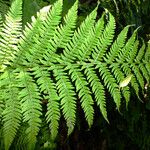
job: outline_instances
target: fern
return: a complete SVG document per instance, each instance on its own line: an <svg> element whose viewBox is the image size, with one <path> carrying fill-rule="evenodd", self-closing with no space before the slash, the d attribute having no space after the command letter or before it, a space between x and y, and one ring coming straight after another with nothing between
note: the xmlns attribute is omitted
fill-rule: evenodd
<svg viewBox="0 0 150 150"><path fill-rule="evenodd" d="M42 93L43 91L45 95L46 93L47 95L43 98L47 100L48 100L47 108L46 119L48 124L49 122L49 125L51 132L53 138L55 138L57 134L59 124L58 122L60 118L60 112L59 107L60 109L60 103L59 105L60 98L58 96L55 83L53 83L52 78L50 81L49 73L46 69L39 67L35 67L32 69L34 72L34 74L36 78L38 78L37 82Z"/></svg>
<svg viewBox="0 0 150 150"><path fill-rule="evenodd" d="M3 90L1 90L1 97L4 101L5 99L5 105L4 109L2 113L4 125L3 123L3 131L4 137L5 149L9 149L10 146L14 139L21 122L22 117L21 110L21 105L19 100L18 93L19 91L18 86L15 79L16 78L14 73L12 72L6 71L1 77L1 88L3 88Z"/></svg>
<svg viewBox="0 0 150 150"><path fill-rule="evenodd" d="M15 143L19 143L23 145L27 145L27 149L35 149L37 140L43 124L42 122L46 123L49 127L47 132L51 134L51 139L55 139L59 130L59 124L61 117L64 117L68 131L68 136L72 133L76 124L77 110L77 104L80 104L85 115L85 119L91 128L94 120L94 102L98 106L101 113L105 120L109 122L107 107L110 103L106 103L107 98L106 93L110 94L110 100L113 100L119 112L121 112L121 103L125 99L127 107L130 100L130 96L134 91L140 100L142 93L138 93L144 90L145 82L149 82L150 70L150 64L149 59L150 55L149 42L148 46L143 40L139 40L137 36L137 28L129 39L127 36L130 26L125 27L118 36L115 33L116 24L113 16L110 12L105 12L100 19L96 19L98 6L88 15L78 28L76 28L78 1L75 2L64 18L61 17L63 4L63 0L59 0L50 8L49 6L45 7L38 12L36 18L32 16L32 24L27 24L23 32L21 31L22 27L21 22L22 15L21 0L14 0L3 24L0 22L0 52L1 63L0 86L0 119L2 126L2 130L0 134L3 134L5 149L9 149L15 138ZM125 87L118 86L129 74L133 74L130 83ZM16 137L17 131L20 138Z"/></svg>
<svg viewBox="0 0 150 150"><path fill-rule="evenodd" d="M8 65L10 62L11 59L12 61L17 51L17 46L19 38L21 34L21 20L22 16L21 13L22 5L22 1L18 0L17 0L12 3L12 6L6 16L6 19L3 26L1 33L0 45L0 62L1 68L4 65Z"/></svg>
<svg viewBox="0 0 150 150"><path fill-rule="evenodd" d="M28 149L33 149L35 145L36 141L36 137L38 133L40 127L41 121L40 116L42 115L41 110L41 105L39 91L37 86L34 82L34 81L28 72L26 72L23 70L22 72L21 70L18 76L19 87L23 88L22 89L19 93L19 98L21 99L21 103L23 116L23 122L28 122L29 127L28 127L26 131L28 143Z"/></svg>

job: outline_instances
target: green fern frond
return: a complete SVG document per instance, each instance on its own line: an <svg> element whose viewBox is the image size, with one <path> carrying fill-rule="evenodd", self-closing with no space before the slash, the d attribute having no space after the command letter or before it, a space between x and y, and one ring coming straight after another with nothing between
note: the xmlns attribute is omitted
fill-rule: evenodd
<svg viewBox="0 0 150 150"><path fill-rule="evenodd" d="M104 56L109 45L110 47L111 43L113 40L115 29L115 20L113 16L112 17L111 13L109 13L109 21L105 29L104 28L104 32L103 32L102 36L99 37L99 42L97 43L97 47L95 47L95 49L92 55L92 56L96 63L97 60L98 61L102 61L104 58Z"/></svg>
<svg viewBox="0 0 150 150"><path fill-rule="evenodd" d="M94 119L94 101L99 108L105 120L108 122L106 103L107 101L106 92L110 94L118 110L121 111L121 107L122 97L126 100L126 108L130 100L130 96L134 91L139 99L142 94L140 91L144 91L145 82L149 83L150 79L150 43L146 44L143 40L139 40L137 36L137 30L134 31L130 38L126 37L130 26L126 26L119 35L115 35L115 20L111 13L104 13L100 19L97 19L97 7L90 13L76 30L76 26L78 2L77 0L63 19L62 14L63 0L56 1L52 7L46 6L37 13L37 17L32 17L32 24L28 23L23 32L21 30L21 10L22 0L14 0L10 10L7 14L4 23L0 19L0 73L0 122L3 132L0 129L0 135L3 135L2 144L4 138L5 148L9 149L13 141L16 143L22 143L23 147L27 145L27 149L36 149L36 143L37 139L41 139L41 128L45 125L49 129L48 134L53 141L56 137L59 130L59 122L62 115L66 121L69 136L73 131L76 123L77 107L77 100L80 103L89 127L92 126ZM120 86L122 82L127 78L128 82L124 86ZM24 131L20 132L21 128ZM45 143L49 140L46 139Z"/></svg>
<svg viewBox="0 0 150 150"><path fill-rule="evenodd" d="M19 39L21 35L21 29L22 31L21 27L22 13L22 0L16 0L12 3L11 7L6 16L6 20L4 22L3 26L4 26L1 32L1 35L0 35L2 38L0 40L0 66L10 64L10 62L15 56L17 52L17 46Z"/></svg>
<svg viewBox="0 0 150 150"><path fill-rule="evenodd" d="M117 63L118 62L122 62L126 60L130 55L129 56L131 49L132 51L133 46L135 41L136 35L137 30L136 29L130 38L122 49L121 48L119 55L118 53L118 58L116 58Z"/></svg>
<svg viewBox="0 0 150 150"><path fill-rule="evenodd" d="M116 104L118 110L119 110L121 103L121 96L118 85L116 82L115 78L113 77L106 65L107 64L97 63L96 67L99 71L101 77L104 82L105 85L112 96Z"/></svg>
<svg viewBox="0 0 150 150"><path fill-rule="evenodd" d="M66 60L71 62L76 59L76 56L77 58L79 53L80 55L80 50L79 52L81 45L82 47L82 44L86 42L87 37L91 34L91 30L93 26L94 28L94 23L96 18L97 12L97 8L88 16L87 17L82 23L78 29L74 32L74 36L72 37L72 41L69 42L63 52L62 59L65 61Z"/></svg>
<svg viewBox="0 0 150 150"><path fill-rule="evenodd" d="M73 30L76 28L77 15L78 1L78 0L74 3L74 4L69 10L67 14L64 18L64 23L60 25L57 29L57 31L55 31L55 35L53 40L55 41L55 46L56 44L57 48L65 48L67 46L68 40L69 42L74 32Z"/></svg>
<svg viewBox="0 0 150 150"><path fill-rule="evenodd" d="M74 31L73 31L76 27L77 14L78 2L77 0L68 12L66 16L64 18L64 22L58 26L56 30L55 29L55 34L52 39L48 42L47 49L48 49L45 54L44 57L47 61L48 60L53 56L53 58L56 57L60 58L58 57L60 56L55 54L55 52L58 50L56 49L65 48L67 47L67 43L71 40L71 38L73 35ZM49 61L55 61L55 59L53 60L53 59Z"/></svg>
<svg viewBox="0 0 150 150"><path fill-rule="evenodd" d="M22 64L26 62L26 60L25 62L26 57L32 56L29 52L29 50L33 48L35 44L35 43L37 40L35 42L35 39L38 39L44 31L42 30L41 32L42 24L43 26L43 21L45 20L47 16L48 10L44 12L41 12L43 11L37 13L37 17L35 20L35 17L32 17L32 22L31 24L27 23L27 25L26 25L20 40L19 43L18 47L19 51L18 50L17 56L13 62L13 64ZM28 50L25 48L28 47Z"/></svg>
<svg viewBox="0 0 150 150"><path fill-rule="evenodd" d="M139 70L139 66L134 65L136 64L131 64L132 70L134 73L142 89L144 89L144 79L142 75Z"/></svg>
<svg viewBox="0 0 150 150"><path fill-rule="evenodd" d="M86 38L85 41L81 46L79 50L79 54L77 56L80 61L84 61L90 58L90 56L94 48L95 48L99 41L99 37L101 36L102 32L104 29L104 15L103 15L96 24L93 28L92 27L89 34Z"/></svg>
<svg viewBox="0 0 150 150"><path fill-rule="evenodd" d="M142 46L139 51L137 56L136 57L136 61L139 62L140 62L143 57L143 56L145 52L146 46L143 40L142 41Z"/></svg>
<svg viewBox="0 0 150 150"><path fill-rule="evenodd" d="M42 31L43 29L42 35L40 32L40 36L37 41L37 38L35 42L36 44L31 48L30 53L26 53L28 54L27 55L29 54L29 57L27 56L27 59L31 62L35 62L36 64L38 60L39 61L40 57L42 60L43 54L47 52L47 49L52 51L53 50L53 46L56 44L54 43L51 43L51 41L54 37L56 32L55 32L61 20L62 6L63 5L62 0L58 0L53 6L51 10L51 12L50 10L46 19L47 20L43 22ZM55 44L54 45L53 45L51 44ZM31 54L31 57L30 55Z"/></svg>
<svg viewBox="0 0 150 150"><path fill-rule="evenodd" d="M53 140L56 136L58 132L59 123L60 117L60 98L59 98L56 90L56 86L55 84L50 77L50 73L45 69L41 67L35 67L32 69L34 72L35 78L37 78L37 82L42 93L43 91L44 93L44 100L45 98L48 102L47 107L46 118L47 122L49 125L51 132L51 133Z"/></svg>
<svg viewBox="0 0 150 150"><path fill-rule="evenodd" d="M68 135L73 131L75 123L76 117L76 101L75 94L74 90L75 92L73 85L71 83L69 78L68 77L66 72L65 72L63 67L61 66L52 66L51 69L53 70L54 74L55 77L57 82L56 83L56 84L60 99L61 99L61 108L64 116L67 122L68 131Z"/></svg>
<svg viewBox="0 0 150 150"><path fill-rule="evenodd" d="M105 97L104 88L100 81L93 68L94 67L87 64L85 64L84 66L83 64L83 69L85 69L85 71L84 71L86 75L88 80L90 83L91 89L92 87L92 92L94 93L96 102L97 102L97 106L98 105L103 116L107 122L109 122L107 117L106 102Z"/></svg>
<svg viewBox="0 0 150 150"><path fill-rule="evenodd" d="M140 65L138 66L143 75L143 76L146 80L148 84L150 79L150 78L148 70L147 70L145 65L141 63L142 64L138 64Z"/></svg>
<svg viewBox="0 0 150 150"><path fill-rule="evenodd" d="M118 36L116 40L111 47L109 52L108 53L107 55L106 53L106 58L104 58L106 62L110 62L110 63L114 61L114 60L120 51L122 47L123 49L123 47L125 43L125 39L126 41L128 31L130 26L126 26L121 32Z"/></svg>
<svg viewBox="0 0 150 150"><path fill-rule="evenodd" d="M1 77L1 87L3 90L3 98L5 101L5 107L2 114L3 116L3 123L4 121L3 128L4 139L5 149L7 150L9 149L16 135L17 131L19 128L21 121L22 117L21 110L21 106L18 95L19 90L17 86L17 84L15 80L16 77L14 73L9 71L7 72L5 72Z"/></svg>
<svg viewBox="0 0 150 150"><path fill-rule="evenodd" d="M78 91L78 96L81 102L82 109L84 110L85 116L86 119L89 125L90 128L93 123L94 112L93 105L93 100L91 96L91 92L89 88L88 87L88 83L81 72L81 69L77 66L79 65L71 65L71 64L67 66L67 69L69 69L69 73L71 76L72 81L75 82L76 90L77 93Z"/></svg>
<svg viewBox="0 0 150 150"><path fill-rule="evenodd" d="M28 145L28 149L34 149L36 142L36 137L39 131L41 122L40 116L42 115L41 103L40 99L41 99L38 88L31 76L30 73L23 70L21 72L20 70L18 77L19 87L23 89L19 92L19 98L21 99L21 103L23 116L23 121L28 123L28 127L26 130Z"/></svg>
<svg viewBox="0 0 150 150"><path fill-rule="evenodd" d="M129 54L128 59L127 57L128 62L133 63L134 59L135 60L137 53L139 45L139 41L137 40L136 40L132 48L130 53Z"/></svg>

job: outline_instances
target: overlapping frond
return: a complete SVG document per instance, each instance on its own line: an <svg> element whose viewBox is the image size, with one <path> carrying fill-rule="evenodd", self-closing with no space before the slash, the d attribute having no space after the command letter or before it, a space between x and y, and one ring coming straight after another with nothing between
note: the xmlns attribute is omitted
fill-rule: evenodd
<svg viewBox="0 0 150 150"><path fill-rule="evenodd" d="M122 97L126 102L127 107L133 90L139 99L142 94L139 92L144 90L145 82L149 83L150 77L150 44L147 45L143 40L139 40L137 36L137 30L128 38L127 34L130 26L125 27L118 36L115 36L115 20L111 13L104 13L100 19L97 19L97 12L98 6L88 15L78 28L76 28L78 1L76 1L63 19L61 18L63 4L63 0L59 0L52 6L47 6L38 12L36 18L32 16L32 24L28 23L23 32L21 32L21 10L22 0L14 0L10 10L6 16L4 23L0 23L0 51L0 63L1 67L0 82L0 120L2 125L5 147L8 150L15 137L20 125L24 126L25 137L22 135L18 142L24 141L23 145L27 144L27 149L34 149L36 144L38 133L42 127L41 125L43 120L49 127L52 139L56 137L59 130L59 123L61 116L66 120L66 124L68 128L68 136L72 133L76 124L77 104L81 105L87 122L90 128L94 120L94 102L98 106L105 120L109 122L107 111L106 102L107 98L106 95L109 95L109 100L113 99L114 103L119 111L121 111L121 107ZM129 81L124 80L129 76ZM120 86L123 80L124 84Z"/></svg>
<svg viewBox="0 0 150 150"><path fill-rule="evenodd" d="M44 92L44 94L43 98L48 101L47 107L46 118L48 124L49 122L50 131L51 129L52 138L55 138L58 132L59 123L60 115L60 99L57 93L56 87L55 83L51 79L49 71L48 72L46 68L39 67L38 65L38 67L34 67L32 70L34 71L35 78L37 78L37 82L39 86L41 92Z"/></svg>

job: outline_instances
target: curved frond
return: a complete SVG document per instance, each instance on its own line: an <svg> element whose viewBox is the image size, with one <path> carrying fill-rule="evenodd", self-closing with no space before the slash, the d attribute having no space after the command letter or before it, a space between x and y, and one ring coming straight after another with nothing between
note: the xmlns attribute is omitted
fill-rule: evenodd
<svg viewBox="0 0 150 150"><path fill-rule="evenodd" d="M137 56L136 57L136 61L139 62L140 62L144 55L146 46L143 40L142 41L142 46L139 51Z"/></svg>
<svg viewBox="0 0 150 150"><path fill-rule="evenodd" d="M68 12L66 16L64 18L64 22L57 27L55 31L55 34L52 39L49 40L47 47L47 51L45 53L44 57L46 60L55 61L56 61L55 58L58 57L59 59L59 55L56 55L57 50L61 48L66 48L67 46L67 44L71 39L73 35L74 31L72 31L76 28L77 12L78 1L77 0ZM52 57L54 58L51 58Z"/></svg>
<svg viewBox="0 0 150 150"><path fill-rule="evenodd" d="M130 53L129 54L128 59L127 57L128 62L133 63L133 62L135 59L137 54L139 43L139 42L140 41L136 40L133 46L133 48L132 48Z"/></svg>

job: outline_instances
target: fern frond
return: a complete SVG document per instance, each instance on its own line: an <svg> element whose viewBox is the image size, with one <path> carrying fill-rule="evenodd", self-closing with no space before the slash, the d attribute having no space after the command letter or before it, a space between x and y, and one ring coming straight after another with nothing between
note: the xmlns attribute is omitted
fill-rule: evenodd
<svg viewBox="0 0 150 150"><path fill-rule="evenodd" d="M131 63L132 70L134 73L142 89L144 89L144 79L139 69L139 66L137 66L133 63L132 65Z"/></svg>
<svg viewBox="0 0 150 150"><path fill-rule="evenodd" d="M67 43L69 42L67 41L70 41L72 34L73 36L74 31L73 31L76 27L77 16L78 0L74 3L74 4L69 10L67 14L64 18L64 23L60 25L57 29L57 31L55 31L55 36L53 40L55 41L55 45L59 48L65 48Z"/></svg>
<svg viewBox="0 0 150 150"><path fill-rule="evenodd" d="M71 76L72 81L75 82L76 90L78 92L78 96L81 102L81 105L83 110L85 114L85 117L88 123L88 124L90 128L93 123L93 119L94 115L93 103L94 103L92 98L91 96L91 92L89 88L88 87L88 83L85 78L81 72L81 69L77 66L79 65L74 65L68 64L67 69L69 69L69 73Z"/></svg>
<svg viewBox="0 0 150 150"><path fill-rule="evenodd" d="M47 10L42 10L38 13L38 17L36 20L34 17L32 18L33 22L32 27L31 25L27 25L30 27L27 27L25 34L26 34L22 41L20 42L22 43L20 49L21 47L21 51L24 51L26 45L24 44L29 44L30 48L26 51L20 54L20 55L23 54L24 56L28 61L28 62L35 63L39 62L40 59L42 59L42 56L45 52L49 43L50 39L52 39L55 34L55 29L56 31L57 26L60 22L62 9L62 0L58 0L53 6L51 9L51 11L49 11L50 7L48 5L45 9ZM23 41L26 40L28 41ZM33 33L32 31L33 29ZM28 38L29 36L29 40Z"/></svg>
<svg viewBox="0 0 150 150"><path fill-rule="evenodd" d="M94 70L92 64L91 66L87 64L85 64L84 66L83 64L83 69L85 69L85 71L84 71L86 75L92 89L93 94L94 93L97 104L98 105L103 116L107 122L109 122L107 117L106 102L104 90L104 88Z"/></svg>
<svg viewBox="0 0 150 150"><path fill-rule="evenodd" d="M91 33L91 28L94 27L94 23L96 18L97 13L96 10L98 9L94 9L92 13L91 12L89 16L87 16L87 18L82 23L78 29L74 32L74 36L72 37L72 41L69 42L63 52L62 59L65 60L72 62L74 60L75 60L79 53L79 50L81 46L85 41L86 43L86 39Z"/></svg>
<svg viewBox="0 0 150 150"><path fill-rule="evenodd" d="M95 47L95 49L92 55L92 56L96 63L97 60L98 61L102 61L104 58L105 53L109 45L110 47L111 43L113 40L115 28L115 20L113 16L112 17L111 13L109 13L109 21L105 29L104 30L104 31L101 37L99 37L99 42L97 43L97 47Z"/></svg>
<svg viewBox="0 0 150 150"><path fill-rule="evenodd" d="M106 53L106 58L104 58L106 62L110 62L110 63L114 61L119 52L120 52L121 48L123 48L123 47L125 43L125 39L126 41L128 31L130 26L126 26L121 32L118 36L117 38L111 47L109 52L108 53L107 55Z"/></svg>
<svg viewBox="0 0 150 150"><path fill-rule="evenodd" d="M3 92L3 98L5 98L5 107L2 114L3 118L3 123L4 121L3 128L4 139L5 149L7 150L9 149L16 135L18 129L20 125L22 116L21 111L21 106L18 95L19 91L19 89L18 89L15 76L13 72L7 71L9 72L5 72L1 77L1 85L3 84L2 88L4 88Z"/></svg>
<svg viewBox="0 0 150 150"><path fill-rule="evenodd" d="M58 0L53 6L51 10L50 12L49 10L48 16L44 22L43 25L42 29L43 31L42 37L41 35L37 41L36 39L36 43L30 51L30 53L32 54L31 56L35 55L34 56L33 58L32 56L32 60L29 56L30 60L28 61L37 63L38 60L39 62L40 57L42 60L43 56L43 53L44 55L47 51L47 48L49 52L49 50L53 50L53 45L54 47L55 43L53 43L54 45L49 44L50 40L54 38L55 34L55 32L61 20L59 19L61 19L62 5L63 4L62 0ZM52 54L51 56L53 56Z"/></svg>
<svg viewBox="0 0 150 150"><path fill-rule="evenodd" d="M54 5L51 10L48 14L48 16L46 20L43 25L43 29L42 30L44 31L41 39L40 37L39 40L36 41L36 45L33 48L33 50L31 50L32 55L35 55L31 61L30 59L30 62L35 61L33 62L38 62L35 60L39 60L40 56L42 59L42 55L47 52L47 49L51 51L52 49L53 51L53 46L56 44L54 42L52 46L52 42L51 44L50 42L53 37L54 37L56 29L60 22L62 9L62 0L58 0ZM39 59L36 59L37 58Z"/></svg>
<svg viewBox="0 0 150 150"><path fill-rule="evenodd" d="M74 32L73 30L76 28L77 12L78 1L77 0L68 12L66 16L64 18L64 23L60 24L57 28L55 32L55 34L51 40L49 41L47 46L47 50L44 56L45 60L49 60L53 55L53 58L56 57L60 58L58 57L60 56L55 54L57 53L54 53L58 50L56 49L62 48L66 48L67 44L71 39L72 36Z"/></svg>
<svg viewBox="0 0 150 150"><path fill-rule="evenodd" d="M4 26L1 33L0 46L0 66L10 64L10 61L13 60L17 52L17 46L19 39L21 35L21 29L22 31L21 27L22 9L22 0L14 0L12 4L10 9L6 16L5 22L4 22L3 26Z"/></svg>
<svg viewBox="0 0 150 150"><path fill-rule="evenodd" d="M56 83L57 88L59 95L59 96L61 99L61 106L63 114L67 122L68 132L68 136L73 131L75 123L76 117L76 100L75 95L74 88L68 77L66 72L65 72L63 67L61 66L52 66L51 69L53 70L54 74L55 77L57 82Z"/></svg>
<svg viewBox="0 0 150 150"><path fill-rule="evenodd" d="M95 26L92 28L91 29L89 34L86 38L84 44L83 42L80 48L79 47L79 52L77 56L77 57L80 61L84 61L88 59L90 56L94 48L95 48L99 41L99 37L101 36L102 32L104 29L104 15L100 18L102 19L99 19Z"/></svg>
<svg viewBox="0 0 150 150"><path fill-rule="evenodd" d="M127 57L128 62L133 63L133 60L134 62L137 54L139 43L139 42L140 41L136 40L133 46L133 48L132 48L130 53L129 54L128 59Z"/></svg>
<svg viewBox="0 0 150 150"><path fill-rule="evenodd" d="M50 77L50 73L45 69L41 67L37 66L39 67L35 67L32 69L34 72L35 78L39 78L37 80L37 82L42 93L43 91L44 93L44 99L48 100L46 116L47 124L48 122L51 132L52 138L54 139L56 136L58 132L58 129L60 117L60 106L59 102L60 98L58 96L55 85Z"/></svg>
<svg viewBox="0 0 150 150"><path fill-rule="evenodd" d="M118 110L119 110L121 103L121 95L119 91L119 89L114 77L112 75L106 65L107 64L97 63L96 68L97 70L98 68L101 77L104 82L104 84L107 88L108 90L111 94L116 104Z"/></svg>
<svg viewBox="0 0 150 150"><path fill-rule="evenodd" d="M120 51L119 55L118 53L118 58L116 58L116 61L119 62L124 62L127 58L128 57L129 57L130 52L132 49L135 41L136 35L137 30L136 29L125 45Z"/></svg>
<svg viewBox="0 0 150 150"><path fill-rule="evenodd" d="M18 76L19 87L23 89L19 92L19 98L21 99L21 103L23 116L23 120L24 122L28 122L28 127L26 130L28 145L28 149L34 149L36 142L36 137L39 131L40 126L41 122L40 116L42 115L41 103L40 99L41 99L38 88L31 76L30 73L23 70L21 70Z"/></svg>
<svg viewBox="0 0 150 150"><path fill-rule="evenodd" d="M149 74L148 70L147 70L145 65L141 63L140 65L139 63L139 68L141 71L143 75L143 78L144 76L146 80L149 84L150 78Z"/></svg>
<svg viewBox="0 0 150 150"><path fill-rule="evenodd" d="M108 121L106 105L106 98L105 93L108 92L114 101L118 110L120 110L122 96L126 102L127 107L131 96L134 91L139 99L140 90L144 90L145 81L149 83L150 77L150 44L146 45L143 40L138 40L136 29L131 36L126 41L128 32L130 26L126 26L119 35L115 35L115 20L111 13L104 13L101 18L97 20L97 7L90 13L76 30L77 10L78 0L74 4L68 12L66 16L62 19L63 0L57 0L52 7L48 6L44 7L37 13L37 17L32 17L32 24L28 23L23 32L22 31L21 22L22 14L21 10L22 0L14 0L4 22L0 19L0 108L0 128L0 135L2 135L1 129L3 132L2 144L4 140L6 150L10 148L12 142L17 145L21 143L23 147L27 145L27 149L35 149L39 148L35 142L39 139L45 143L51 141L47 138L54 140L58 134L59 128L59 122L62 116L66 121L69 136L73 131L76 123L77 105L77 101L79 101L89 127L92 126L94 119L94 100L98 106L105 120ZM40 138L46 133L40 129L46 127L48 134L46 141ZM133 91L129 89L132 87ZM42 111L42 105L44 109Z"/></svg>
<svg viewBox="0 0 150 150"><path fill-rule="evenodd" d="M143 57L145 52L146 46L143 40L142 41L142 46L139 51L137 56L136 57L136 61L139 62L140 62Z"/></svg>
<svg viewBox="0 0 150 150"><path fill-rule="evenodd" d="M48 13L48 10L44 12L41 11L37 13L37 19L35 19L34 15L32 18L32 22L31 24L27 23L27 25L26 25L20 40L19 43L18 47L19 51L18 50L17 56L15 60L13 62L14 66L16 64L23 64L26 58L26 54L28 56L27 58L32 55L29 52L29 50L33 48L35 44L35 43L39 37L43 34L45 33L43 32L45 31L41 30L43 23L43 22L46 18ZM28 47L28 49L25 48Z"/></svg>

